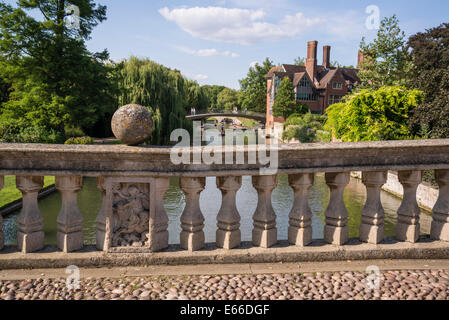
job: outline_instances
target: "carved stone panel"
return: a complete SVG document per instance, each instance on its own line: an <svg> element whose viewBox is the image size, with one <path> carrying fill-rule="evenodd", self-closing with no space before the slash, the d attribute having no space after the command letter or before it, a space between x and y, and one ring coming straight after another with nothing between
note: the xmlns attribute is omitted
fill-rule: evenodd
<svg viewBox="0 0 449 320"><path fill-rule="evenodd" d="M102 206L97 219L97 246L101 250L119 252L154 252L162 250L168 247L168 217L163 205L163 197L169 186L169 178L137 177L112 177L104 176L97 180L100 190L104 190L104 197Z"/></svg>
<svg viewBox="0 0 449 320"><path fill-rule="evenodd" d="M143 247L147 245L149 228L149 184L141 183L124 183L116 182L111 185L112 193L112 247Z"/></svg>

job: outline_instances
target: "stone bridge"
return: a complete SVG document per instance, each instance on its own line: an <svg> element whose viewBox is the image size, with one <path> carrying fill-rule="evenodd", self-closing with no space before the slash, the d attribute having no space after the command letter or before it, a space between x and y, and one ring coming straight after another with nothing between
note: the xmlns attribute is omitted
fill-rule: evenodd
<svg viewBox="0 0 449 320"><path fill-rule="evenodd" d="M266 123L266 115L257 113L203 113L205 114L201 114L186 116L186 119L193 120L193 121L198 120L205 120L205 119L217 117L218 118L245 118L254 120L258 121L262 123Z"/></svg>

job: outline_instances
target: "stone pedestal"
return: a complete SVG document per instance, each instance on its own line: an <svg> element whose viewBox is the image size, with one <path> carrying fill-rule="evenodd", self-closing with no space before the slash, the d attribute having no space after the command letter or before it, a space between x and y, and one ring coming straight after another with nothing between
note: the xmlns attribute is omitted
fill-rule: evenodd
<svg viewBox="0 0 449 320"><path fill-rule="evenodd" d="M272 191L277 187L277 176L254 176L252 179L253 185L258 193L258 204L253 217L254 223L254 228L252 234L252 239L253 245L264 248L268 248L276 244L277 242L276 215L272 206L271 199Z"/></svg>
<svg viewBox="0 0 449 320"><path fill-rule="evenodd" d="M290 244L302 247L306 246L312 242L312 212L309 205L309 190L314 181L314 174L310 173L304 174L289 175L289 183L294 191L294 198L293 207L289 215L289 220L288 239Z"/></svg>
<svg viewBox="0 0 449 320"><path fill-rule="evenodd" d="M416 195L417 189L422 180L422 171L400 171L398 175L399 180L403 187L404 191L403 199L400 207L397 212L398 216L398 222L396 228L396 238L400 241L404 241L414 243L419 240L420 230L420 209L417 202Z"/></svg>
<svg viewBox="0 0 449 320"><path fill-rule="evenodd" d="M242 178L240 177L217 177L217 187L222 191L222 204L219 212L217 216L217 225L218 229L216 233L216 246L222 248L227 249L231 249L239 246L241 242L240 221L240 216L236 206L236 192L240 189L242 182Z"/></svg>
<svg viewBox="0 0 449 320"><path fill-rule="evenodd" d="M77 194L82 188L82 176L56 176L56 188L61 193L62 205L57 220L57 226L58 230L57 235L57 246L65 253L80 250L83 246L83 235L82 226L83 218L78 208Z"/></svg>
<svg viewBox="0 0 449 320"><path fill-rule="evenodd" d="M348 241L349 235L349 229L347 225L348 221L348 212L344 203L344 193L345 187L350 183L350 172L344 173L326 173L325 178L330 191L330 201L325 214L324 238L327 243L337 245L343 245Z"/></svg>
<svg viewBox="0 0 449 320"><path fill-rule="evenodd" d="M170 184L169 178L158 178L153 181L150 187L151 196L150 205L149 231L148 238L148 247L154 252L162 250L168 247L169 238L169 234L167 230L169 220L166 211L165 211L163 198Z"/></svg>
<svg viewBox="0 0 449 320"><path fill-rule="evenodd" d="M3 218L1 214L0 215L0 250L2 250L4 246L4 233L2 227L3 229ZM3 187L4 183L4 177L2 176L0 176L0 192Z"/></svg>
<svg viewBox="0 0 449 320"><path fill-rule="evenodd" d="M23 207L17 220L18 224L17 240L19 249L24 253L31 253L43 249L44 244L43 218L38 207L38 193L43 188L44 182L44 177L36 176L16 176L16 187L22 192L23 200Z"/></svg>
<svg viewBox="0 0 449 320"><path fill-rule="evenodd" d="M375 244L379 244L384 239L384 210L381 201L381 189L387 180L387 172L363 172L362 180L366 187L367 193L367 199L364 208L362 209L362 213L360 229L360 241Z"/></svg>
<svg viewBox="0 0 449 320"><path fill-rule="evenodd" d="M204 191L205 183L205 178L183 178L180 179L180 187L185 194L186 205L181 217L181 225L182 231L180 235L180 242L181 248L191 251L195 251L204 247L205 237L203 229L204 227L204 218L200 208L200 194L203 189Z"/></svg>
<svg viewBox="0 0 449 320"><path fill-rule="evenodd" d="M435 173L436 180L439 185L439 196L437 201L433 209L433 219L431 227L431 238L436 240L449 241L449 170L437 170Z"/></svg>
<svg viewBox="0 0 449 320"><path fill-rule="evenodd" d="M98 177L96 180L96 184L102 195L102 204L96 220L96 246L98 250L103 251L107 251L109 246L107 243L107 235L108 233L106 228L107 214L107 203L106 192L105 177Z"/></svg>

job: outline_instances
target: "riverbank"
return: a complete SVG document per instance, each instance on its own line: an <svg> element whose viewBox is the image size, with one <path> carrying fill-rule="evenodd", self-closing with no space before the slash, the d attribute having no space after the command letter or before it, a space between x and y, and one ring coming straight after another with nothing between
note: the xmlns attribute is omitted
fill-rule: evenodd
<svg viewBox="0 0 449 320"><path fill-rule="evenodd" d="M5 176L5 181L4 186L2 190L0 190L0 216L6 216L22 208L22 194L16 187L15 176ZM44 177L44 188L40 191L38 195L38 199L42 199L48 196L56 191L55 182L55 177Z"/></svg>
<svg viewBox="0 0 449 320"><path fill-rule="evenodd" d="M431 213L437 201L439 194L439 190L427 182L423 182L418 186L417 193L417 200L419 207ZM381 188L385 191L401 199L403 198L403 186L399 181L397 172L389 171L386 184ZM352 172L351 175L354 178L361 180L362 178L362 172Z"/></svg>

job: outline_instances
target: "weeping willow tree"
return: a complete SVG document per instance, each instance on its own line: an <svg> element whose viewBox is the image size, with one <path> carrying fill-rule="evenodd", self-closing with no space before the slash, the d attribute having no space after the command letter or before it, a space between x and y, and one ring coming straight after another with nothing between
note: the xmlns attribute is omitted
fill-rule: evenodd
<svg viewBox="0 0 449 320"><path fill-rule="evenodd" d="M133 57L123 63L118 67L119 77L119 84L120 94L118 99L119 105L123 105L133 103L145 106L153 113L154 129L151 139L151 144L158 145L164 145L169 144L170 134L174 129L183 128L192 131L192 122L184 117L190 113L190 108L194 107L199 109L203 108L207 108L208 101L207 96L196 82L184 78L178 70L172 70L148 59L140 59Z"/></svg>

